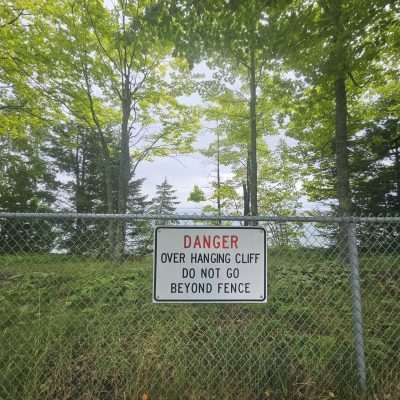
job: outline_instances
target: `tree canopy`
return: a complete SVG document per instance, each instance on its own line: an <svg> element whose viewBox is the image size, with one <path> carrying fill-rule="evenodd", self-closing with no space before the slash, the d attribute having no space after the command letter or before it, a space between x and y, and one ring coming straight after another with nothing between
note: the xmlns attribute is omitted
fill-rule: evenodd
<svg viewBox="0 0 400 400"><path fill-rule="evenodd" d="M329 204L334 213L391 214L400 212L399 74L400 6L393 0L358 0L268 1L118 0L113 2L97 0L0 1L0 209L6 211L64 210L116 213L157 211L162 189L169 196L172 213L177 203L166 179L160 186L150 208L143 192L146 175L137 176L138 167L167 158L193 154L206 160L214 167L206 188L194 182L188 182L186 194L178 194L179 199L205 204L204 212L252 215L264 214L291 214L301 212L303 202L314 202L316 211L321 203ZM121 224L106 231L113 244L121 243L127 234L125 226ZM167 175L160 171L159 182Z"/></svg>

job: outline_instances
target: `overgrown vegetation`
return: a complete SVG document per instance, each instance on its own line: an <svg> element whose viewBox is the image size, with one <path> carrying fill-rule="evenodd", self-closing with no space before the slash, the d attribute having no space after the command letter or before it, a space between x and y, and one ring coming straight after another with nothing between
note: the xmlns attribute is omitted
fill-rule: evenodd
<svg viewBox="0 0 400 400"><path fill-rule="evenodd" d="M0 288L0 368L0 399L139 399L146 393L153 399L341 399L356 398L357 379L351 329L351 297L348 271L330 250L276 248L269 252L270 301L265 305L156 305L151 303L152 272L150 258L132 259L119 266L103 261L78 256L25 254L1 257ZM369 389L374 399L396 398L399 388L399 360L398 323L392 318L400 312L398 283L400 278L394 255L362 257Z"/></svg>

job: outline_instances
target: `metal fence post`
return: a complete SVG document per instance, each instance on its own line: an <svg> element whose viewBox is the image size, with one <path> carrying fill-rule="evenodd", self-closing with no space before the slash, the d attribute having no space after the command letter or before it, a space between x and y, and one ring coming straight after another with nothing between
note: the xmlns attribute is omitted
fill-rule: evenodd
<svg viewBox="0 0 400 400"><path fill-rule="evenodd" d="M360 390L365 393L367 388L366 369L365 359L363 327L362 304L360 282L359 265L359 261L355 229L354 223L347 223L348 254L348 258L351 269L351 280L352 302L352 312L353 332L355 343L357 369L359 380Z"/></svg>

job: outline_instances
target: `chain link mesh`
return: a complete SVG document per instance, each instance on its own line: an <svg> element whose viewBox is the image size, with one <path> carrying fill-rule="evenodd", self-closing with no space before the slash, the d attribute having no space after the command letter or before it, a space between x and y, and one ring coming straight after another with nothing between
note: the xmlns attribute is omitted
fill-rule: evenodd
<svg viewBox="0 0 400 400"><path fill-rule="evenodd" d="M152 230L155 222L133 219L61 217L24 218L0 217L0 399L306 399L357 398L360 391L352 322L352 288L347 246L340 232L340 225L328 220L324 222L280 221L260 222L268 231L268 304L152 304ZM396 399L400 391L400 222L360 222L356 224L357 245L359 254L367 380L367 392L373 399ZM123 238L123 249L109 238L119 235ZM204 224L193 216L193 223Z"/></svg>

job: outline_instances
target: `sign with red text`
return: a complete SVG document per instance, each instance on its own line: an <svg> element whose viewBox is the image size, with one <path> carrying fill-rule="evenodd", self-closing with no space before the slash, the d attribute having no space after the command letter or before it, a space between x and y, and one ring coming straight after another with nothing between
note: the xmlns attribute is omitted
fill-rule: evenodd
<svg viewBox="0 0 400 400"><path fill-rule="evenodd" d="M155 228L154 251L153 301L157 303L168 302L189 302L227 303L231 302L244 303L258 303L267 301L267 272L266 233L263 227L232 227L166 226Z"/></svg>

